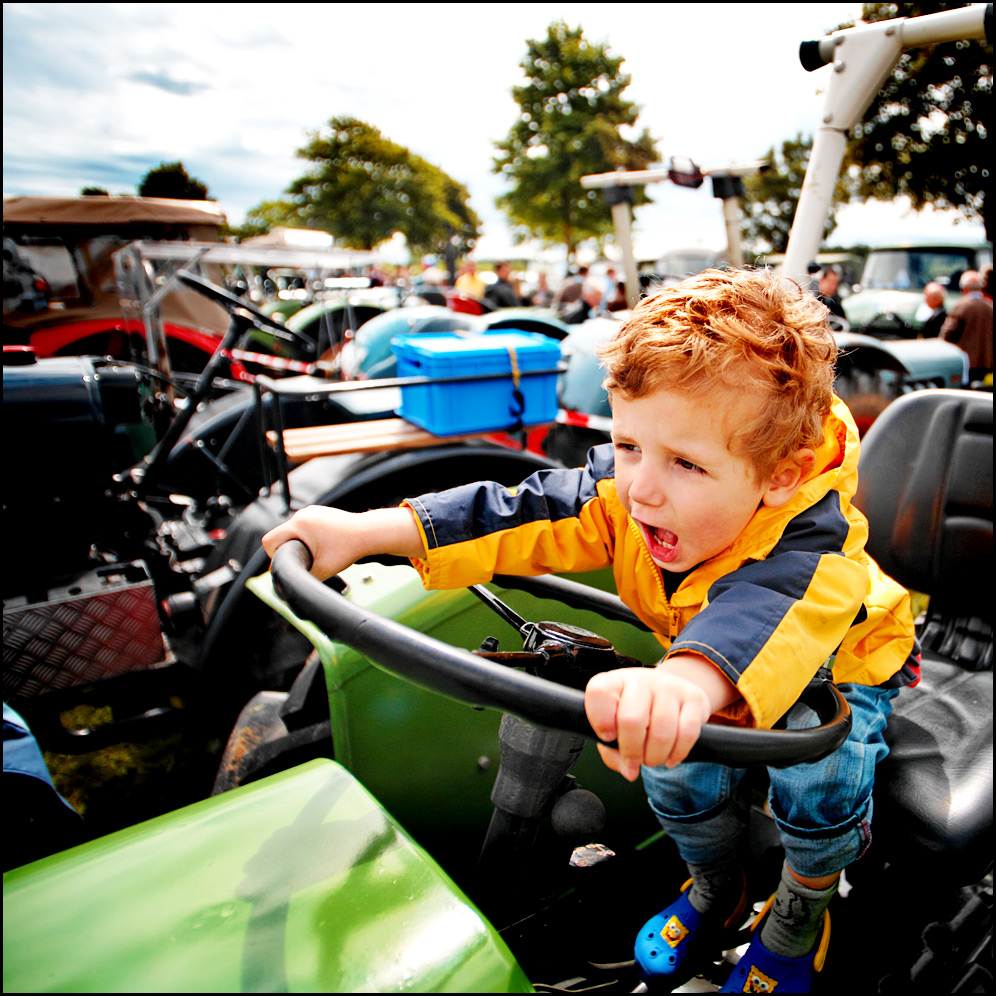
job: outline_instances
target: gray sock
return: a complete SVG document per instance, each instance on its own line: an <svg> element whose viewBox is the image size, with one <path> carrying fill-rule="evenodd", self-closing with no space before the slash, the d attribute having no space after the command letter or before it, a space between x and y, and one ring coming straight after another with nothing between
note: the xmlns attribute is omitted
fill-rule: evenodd
<svg viewBox="0 0 996 996"><path fill-rule="evenodd" d="M824 911L838 888L839 880L824 890L813 889L797 882L785 863L772 908L761 929L761 941L770 952L788 958L799 958L811 952L815 946L822 926Z"/></svg>
<svg viewBox="0 0 996 996"><path fill-rule="evenodd" d="M703 914L714 913L725 918L733 913L740 899L743 888L743 876L739 861L732 854L716 861L703 864L688 863L688 868L694 882L689 893L689 900L694 909Z"/></svg>

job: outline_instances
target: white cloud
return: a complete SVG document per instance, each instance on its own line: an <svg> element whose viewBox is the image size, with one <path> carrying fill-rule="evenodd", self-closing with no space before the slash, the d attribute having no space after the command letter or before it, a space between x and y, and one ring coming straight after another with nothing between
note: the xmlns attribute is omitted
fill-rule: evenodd
<svg viewBox="0 0 996 996"><path fill-rule="evenodd" d="M284 3L257 14L220 4L4 4L4 188L7 193L76 192L83 186L112 176L123 191L162 159L179 160L215 194L236 221L256 202L276 198L303 167L293 152L332 116L353 115L369 122L466 183L493 244L508 244L503 220L492 203L502 184L490 171L494 140L504 137L517 112L509 91L520 79L526 38L541 36L549 23L560 16L622 55L633 82L627 94L643 108L638 124L659 138L662 155L687 154L701 163L753 159L798 131L813 132L819 119L821 73L805 74L796 56L799 41L817 36L860 13L859 3L767 4L514 4L482 9L477 32L467 12L422 5ZM637 212L637 232L672 245L722 245L721 211L706 187L697 192L659 186L654 205Z"/></svg>

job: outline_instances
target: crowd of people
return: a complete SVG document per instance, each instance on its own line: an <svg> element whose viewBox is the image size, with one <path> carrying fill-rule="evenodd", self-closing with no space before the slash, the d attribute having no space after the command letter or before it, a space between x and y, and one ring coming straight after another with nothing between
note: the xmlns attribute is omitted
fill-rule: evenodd
<svg viewBox="0 0 996 996"><path fill-rule="evenodd" d="M924 287L923 300L927 316L916 333L922 338L939 338L956 344L968 356L969 382L980 382L993 373L993 326L992 265L980 271L966 270L958 277L957 286L962 297L948 309L945 285L933 280ZM827 306L832 316L847 320L839 293L840 273L834 266L826 266L816 273L816 294L819 300Z"/></svg>
<svg viewBox="0 0 996 996"><path fill-rule="evenodd" d="M453 289L483 303L486 308L537 307L551 308L566 325L580 324L593 317L628 309L625 286L615 268L610 264L597 272L585 265L572 267L559 287L552 287L547 272L516 272L509 261L495 262L491 271L481 271L472 258L466 258L452 281ZM991 265L982 271L965 271L959 279L960 300L948 309L946 305L947 294L952 291L934 280L924 288L923 297L928 316L916 333L922 338L938 337L956 344L967 354L971 380L981 380L993 370L992 329L992 269ZM819 268L813 265L814 294L830 310L832 327L848 328L841 292L842 277L839 269L832 265ZM427 263L420 274L400 269L393 279L384 274L381 283L401 283L413 292L439 291L451 285L449 274Z"/></svg>
<svg viewBox="0 0 996 996"><path fill-rule="evenodd" d="M603 275L597 276L591 273L587 266L572 268L561 286L555 291L551 288L548 274L541 270L525 279L513 272L511 264L505 260L495 263L491 282L484 279L473 260L469 259L462 265L454 283L455 289L483 301L493 308L528 306L553 308L567 324L577 324L596 314L621 310L627 307L625 288L614 267L609 266Z"/></svg>

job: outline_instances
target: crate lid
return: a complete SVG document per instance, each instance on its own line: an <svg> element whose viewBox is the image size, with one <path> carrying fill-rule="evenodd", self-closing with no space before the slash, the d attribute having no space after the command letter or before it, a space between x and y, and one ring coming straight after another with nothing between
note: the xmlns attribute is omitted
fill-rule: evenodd
<svg viewBox="0 0 996 996"><path fill-rule="evenodd" d="M506 329L493 331L460 333L456 332L429 332L395 337L391 343L392 352L399 355L421 355L427 357L440 357L471 352L479 356L504 356L512 349L518 354L526 353L533 358L542 357L545 362L555 364L560 358L561 352L559 343L542 334Z"/></svg>

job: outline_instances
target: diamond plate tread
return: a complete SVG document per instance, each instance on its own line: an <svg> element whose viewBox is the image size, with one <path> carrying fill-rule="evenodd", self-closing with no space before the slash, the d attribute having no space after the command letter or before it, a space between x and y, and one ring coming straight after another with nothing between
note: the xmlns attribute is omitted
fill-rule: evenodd
<svg viewBox="0 0 996 996"><path fill-rule="evenodd" d="M34 696L45 692L93 682L116 675L153 666L164 661L166 654L152 587L148 582L98 594L4 610L3 626L3 693L5 698Z"/></svg>

